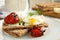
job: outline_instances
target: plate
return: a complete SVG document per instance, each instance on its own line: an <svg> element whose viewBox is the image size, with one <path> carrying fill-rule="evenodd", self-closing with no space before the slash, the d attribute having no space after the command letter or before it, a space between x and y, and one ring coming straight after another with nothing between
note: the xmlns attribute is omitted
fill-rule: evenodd
<svg viewBox="0 0 60 40"><path fill-rule="evenodd" d="M32 37L28 34L22 37L16 38L13 37L9 35L4 34L2 30L2 28L3 20L0 21L0 40L3 40L1 39L6 40L59 40L60 38L60 23L53 20L52 18L48 17L45 16L46 20L46 22L47 22L49 26L47 30L46 31L43 36L35 38Z"/></svg>

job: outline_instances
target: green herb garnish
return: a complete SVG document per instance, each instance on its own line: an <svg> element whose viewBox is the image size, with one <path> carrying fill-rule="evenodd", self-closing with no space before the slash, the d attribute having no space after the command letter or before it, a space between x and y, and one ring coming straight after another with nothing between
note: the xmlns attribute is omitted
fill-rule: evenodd
<svg viewBox="0 0 60 40"><path fill-rule="evenodd" d="M37 10L35 11L39 14L38 15L42 13L42 10Z"/></svg>
<svg viewBox="0 0 60 40"><path fill-rule="evenodd" d="M20 26L22 24L23 25L26 23L22 21L20 21L19 24Z"/></svg>
<svg viewBox="0 0 60 40"><path fill-rule="evenodd" d="M29 12L29 16L37 15L41 15L42 14L42 10L36 10L33 12Z"/></svg>
<svg viewBox="0 0 60 40"><path fill-rule="evenodd" d="M22 22L23 26L25 23L26 22Z"/></svg>
<svg viewBox="0 0 60 40"><path fill-rule="evenodd" d="M34 14L34 12L29 12L29 16L33 16Z"/></svg>
<svg viewBox="0 0 60 40"><path fill-rule="evenodd" d="M17 22L19 23L20 26L21 24L21 22Z"/></svg>

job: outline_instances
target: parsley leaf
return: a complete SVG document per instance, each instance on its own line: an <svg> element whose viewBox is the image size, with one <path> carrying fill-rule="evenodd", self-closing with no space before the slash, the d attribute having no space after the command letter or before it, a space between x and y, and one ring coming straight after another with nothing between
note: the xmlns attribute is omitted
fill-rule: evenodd
<svg viewBox="0 0 60 40"><path fill-rule="evenodd" d="M29 16L33 16L34 14L34 12L29 12Z"/></svg>
<svg viewBox="0 0 60 40"><path fill-rule="evenodd" d="M42 14L42 10L36 10L33 12L29 12L28 16L29 15L30 16L37 15L41 15Z"/></svg>
<svg viewBox="0 0 60 40"><path fill-rule="evenodd" d="M23 25L26 23L22 21L20 21L19 24L20 26L22 24Z"/></svg>
<svg viewBox="0 0 60 40"><path fill-rule="evenodd" d="M20 26L21 24L20 20L19 22L18 22Z"/></svg>
<svg viewBox="0 0 60 40"><path fill-rule="evenodd" d="M25 23L26 22L22 22L23 26Z"/></svg>
<svg viewBox="0 0 60 40"><path fill-rule="evenodd" d="M42 10L37 10L35 11L39 14L37 15L42 14Z"/></svg>

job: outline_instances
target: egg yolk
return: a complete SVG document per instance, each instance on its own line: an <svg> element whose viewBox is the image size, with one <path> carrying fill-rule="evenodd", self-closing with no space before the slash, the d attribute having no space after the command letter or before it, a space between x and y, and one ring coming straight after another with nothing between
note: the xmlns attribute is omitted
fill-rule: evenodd
<svg viewBox="0 0 60 40"><path fill-rule="evenodd" d="M29 21L30 25L34 25L35 21L36 22L38 21L34 18L29 18Z"/></svg>

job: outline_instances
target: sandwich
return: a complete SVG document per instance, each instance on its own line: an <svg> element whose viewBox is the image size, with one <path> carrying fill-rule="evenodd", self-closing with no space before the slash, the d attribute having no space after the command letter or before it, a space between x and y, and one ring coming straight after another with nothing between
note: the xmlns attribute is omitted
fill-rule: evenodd
<svg viewBox="0 0 60 40"><path fill-rule="evenodd" d="M26 34L27 34L28 30L26 27L26 29L22 28L20 28L24 26L20 26L20 27L19 29L19 25L17 25L19 21L20 20L22 20L18 18L20 17L16 16L18 15L13 12L12 13L8 15L8 16L4 18L3 26L2 31L3 29L3 32L7 33L15 37L20 37ZM12 26L13 25L15 26Z"/></svg>
<svg viewBox="0 0 60 40"><path fill-rule="evenodd" d="M60 9L60 3L46 3L42 4L37 4L31 8L33 9L31 10L41 10L43 15L49 16L57 18L60 18L60 11L59 13Z"/></svg>
<svg viewBox="0 0 60 40"><path fill-rule="evenodd" d="M16 37L20 37L25 35L29 32L31 32L31 30L37 28L38 26L39 30L41 27L46 27L47 29L48 25L45 21L44 17L42 15L40 16L41 15L36 15L25 17L24 18L20 17L14 12L13 12L11 13L7 16L4 18L3 25L2 24L3 27L2 28L3 32L7 33L12 36ZM39 36L43 34L42 30L40 35L37 36ZM38 31L40 32L40 30Z"/></svg>

